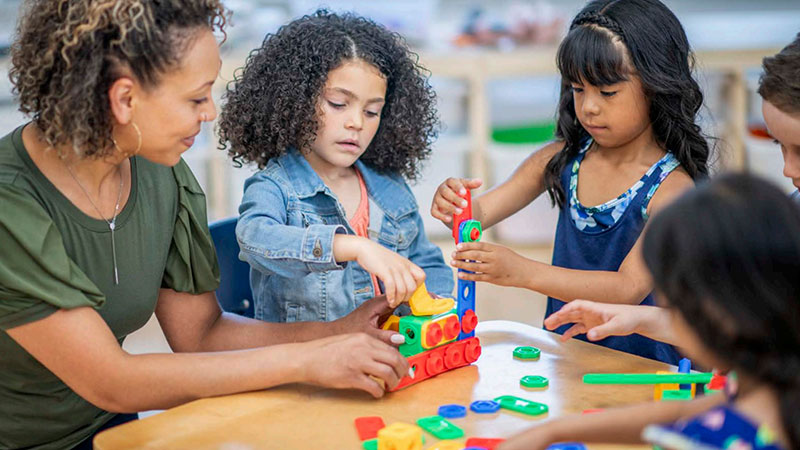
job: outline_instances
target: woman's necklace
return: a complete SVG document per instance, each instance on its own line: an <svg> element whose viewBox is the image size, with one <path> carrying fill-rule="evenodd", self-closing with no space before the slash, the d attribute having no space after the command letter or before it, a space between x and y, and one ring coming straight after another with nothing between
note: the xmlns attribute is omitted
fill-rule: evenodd
<svg viewBox="0 0 800 450"><path fill-rule="evenodd" d="M108 224L111 233L112 255L114 270L114 280L116 285L118 285L119 281L117 264L114 233L116 226L116 221L119 211L122 190L124 181L121 168L119 172L120 176L120 182L117 201L116 202L114 214L111 220L106 219L103 214L94 202L88 192L78 179L69 165L65 164L70 174L75 181L86 196L90 203L103 220Z"/></svg>

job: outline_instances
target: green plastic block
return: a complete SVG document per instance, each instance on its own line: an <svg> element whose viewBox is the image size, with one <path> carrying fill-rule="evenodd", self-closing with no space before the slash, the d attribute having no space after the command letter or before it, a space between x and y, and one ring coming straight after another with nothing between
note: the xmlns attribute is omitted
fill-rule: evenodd
<svg viewBox="0 0 800 450"><path fill-rule="evenodd" d="M456 439L464 436L464 433L462 429L440 416L435 415L433 416L421 418L416 421L419 426L434 436L439 439Z"/></svg>
<svg viewBox="0 0 800 450"><path fill-rule="evenodd" d="M362 442L362 448L365 450L377 450L378 448L378 440L379 439L376 438L372 439L366 440Z"/></svg>
<svg viewBox="0 0 800 450"><path fill-rule="evenodd" d="M481 222L473 219L465 220L461 229L461 242L475 242L479 241L482 235L482 227Z"/></svg>
<svg viewBox="0 0 800 450"><path fill-rule="evenodd" d="M544 404L535 402L518 397L509 395L504 395L494 399L494 401L499 403L502 408L534 416L544 414L548 412L548 406Z"/></svg>
<svg viewBox="0 0 800 450"><path fill-rule="evenodd" d="M644 384L671 384L675 383L680 384L705 384L710 382L712 375L711 373L702 373L680 374L674 374L585 374L582 381L587 384L629 384L633 385Z"/></svg>
<svg viewBox="0 0 800 450"><path fill-rule="evenodd" d="M549 381L546 377L535 375L529 375L523 377L520 381L521 386L528 388L535 388L533 389L545 388L549 385Z"/></svg>
<svg viewBox="0 0 800 450"><path fill-rule="evenodd" d="M513 356L518 359L525 360L537 360L540 358L541 350L537 348L529 346L521 346L515 348L513 352Z"/></svg>
<svg viewBox="0 0 800 450"><path fill-rule="evenodd" d="M682 390L664 390L662 393L662 401L687 401L692 399L691 390L687 389Z"/></svg>

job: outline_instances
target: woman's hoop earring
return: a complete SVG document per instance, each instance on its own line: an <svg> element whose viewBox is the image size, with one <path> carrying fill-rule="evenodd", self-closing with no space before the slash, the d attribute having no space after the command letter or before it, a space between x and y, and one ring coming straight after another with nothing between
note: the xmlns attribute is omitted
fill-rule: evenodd
<svg viewBox="0 0 800 450"><path fill-rule="evenodd" d="M131 153L127 153L122 150L118 145L116 141L112 135L112 142L117 151L128 157L134 156L138 154L141 149L142 143L142 136L139 127L134 123L136 122L131 122L131 124L134 128L137 134L138 143L137 147L135 151Z"/></svg>

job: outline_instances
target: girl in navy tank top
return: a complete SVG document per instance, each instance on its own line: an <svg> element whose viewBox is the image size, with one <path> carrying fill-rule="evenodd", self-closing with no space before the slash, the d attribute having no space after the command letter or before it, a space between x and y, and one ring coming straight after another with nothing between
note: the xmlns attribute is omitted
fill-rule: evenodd
<svg viewBox="0 0 800 450"><path fill-rule="evenodd" d="M596 0L588 3L572 22L570 30L558 49L557 63L562 79L555 141L530 155L509 179L473 200L473 215L486 228L512 215L546 191L560 211L551 265L527 259L505 247L485 242L459 244L450 264L474 273L459 272L459 278L530 289L548 295L547 316L558 310L567 302L578 299L627 304L653 304L651 280L641 256L640 237L649 217L708 173L709 144L695 121L704 98L692 74L693 56L682 26L672 12L658 0ZM597 344L677 365L679 357L673 347L638 335L602 339ZM462 206L458 193L481 186L482 180L449 178L439 186L431 208L432 215L450 226L452 213L459 213ZM566 325L555 331L572 336L585 332L581 325Z"/></svg>

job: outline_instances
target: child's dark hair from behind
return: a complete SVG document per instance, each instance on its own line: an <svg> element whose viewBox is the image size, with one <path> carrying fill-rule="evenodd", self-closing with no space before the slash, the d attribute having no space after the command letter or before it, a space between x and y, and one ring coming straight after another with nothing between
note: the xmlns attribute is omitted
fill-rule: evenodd
<svg viewBox="0 0 800 450"><path fill-rule="evenodd" d="M800 208L778 189L765 181L746 175L726 175L699 187L671 205L654 218L645 236L643 250L646 263L653 276L655 286L669 306L678 310L709 351L728 363L734 370L751 376L774 389L779 396L782 420L792 448L800 448L800 292Z"/></svg>
<svg viewBox="0 0 800 450"><path fill-rule="evenodd" d="M243 70L228 87L220 117L220 149L226 149L236 162L254 162L262 169L270 159L281 156L290 146L304 151L315 138L318 121L318 99L329 72L349 60L360 59L376 67L387 80L387 90L378 131L360 160L381 173L400 173L408 179L415 179L419 171L419 162L429 156L431 144L439 129L435 108L435 96L417 59L399 35L367 19L349 14L336 14L320 10L314 14L302 17L266 36L261 47L250 54Z"/></svg>
<svg viewBox="0 0 800 450"><path fill-rule="evenodd" d="M780 110L790 114L800 113L800 32L793 42L782 49L778 54L764 58L763 62L764 72L760 78L758 92L763 99L771 103Z"/></svg>
<svg viewBox="0 0 800 450"><path fill-rule="evenodd" d="M673 13L658 0L596 0L588 3L572 22L569 32L558 48L557 65L562 78L557 118L556 137L565 143L564 149L555 155L548 164L545 174L545 185L554 204L564 207L566 195L560 181L563 169L579 152L584 141L590 136L577 119L571 84L585 82L595 86L607 86L638 77L650 102L650 119L655 137L662 148L673 153L689 176L696 180L708 174L709 145L695 120L703 101L703 95L692 74L693 57L684 29Z"/></svg>

